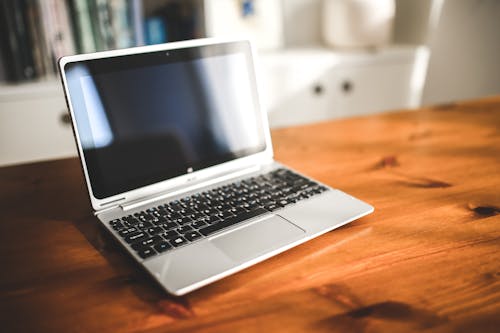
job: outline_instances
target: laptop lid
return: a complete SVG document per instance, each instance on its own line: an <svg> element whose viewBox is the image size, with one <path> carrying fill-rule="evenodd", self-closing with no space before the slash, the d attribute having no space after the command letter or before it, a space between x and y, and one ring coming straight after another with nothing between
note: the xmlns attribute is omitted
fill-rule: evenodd
<svg viewBox="0 0 500 333"><path fill-rule="evenodd" d="M203 39L65 57L58 62L81 161L93 209L97 211L200 182L234 171L253 166L272 159L272 148L266 114L259 102L251 45L248 41L238 40Z"/></svg>

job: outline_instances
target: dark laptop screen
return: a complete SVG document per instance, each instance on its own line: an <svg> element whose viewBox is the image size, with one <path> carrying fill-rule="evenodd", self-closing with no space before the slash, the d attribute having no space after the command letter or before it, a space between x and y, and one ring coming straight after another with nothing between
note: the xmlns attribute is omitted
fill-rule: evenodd
<svg viewBox="0 0 500 333"><path fill-rule="evenodd" d="M81 144L94 196L101 199L124 192L265 150L265 136L257 103L256 86L250 49L246 41L222 44L67 63L64 68Z"/></svg>

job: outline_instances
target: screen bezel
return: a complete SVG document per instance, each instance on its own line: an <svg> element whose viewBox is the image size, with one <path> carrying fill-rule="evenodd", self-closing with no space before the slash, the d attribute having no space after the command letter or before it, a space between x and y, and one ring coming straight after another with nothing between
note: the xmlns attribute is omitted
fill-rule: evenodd
<svg viewBox="0 0 500 333"><path fill-rule="evenodd" d="M267 113L261 105L258 80L255 68L255 52L249 40L234 39L206 38L202 39L139 47L88 54L84 54L64 57L59 60L59 69L68 107L71 116L73 130L88 191L93 209L97 211L143 199L146 199L185 187L197 184L201 184L218 176L223 176L229 173L248 168L270 161L273 157L273 152L267 117ZM165 51L174 52L179 49L192 48L198 48L210 45L232 44L230 43L244 43L249 46L244 48L247 58L251 60L249 64L250 84L255 101L257 115L262 123L265 140L265 150L260 152L199 170L132 190L105 197L100 199L94 196L93 191L77 126L65 71L66 65L91 60L126 56L141 55L145 53L153 53ZM232 45L227 45L229 50Z"/></svg>

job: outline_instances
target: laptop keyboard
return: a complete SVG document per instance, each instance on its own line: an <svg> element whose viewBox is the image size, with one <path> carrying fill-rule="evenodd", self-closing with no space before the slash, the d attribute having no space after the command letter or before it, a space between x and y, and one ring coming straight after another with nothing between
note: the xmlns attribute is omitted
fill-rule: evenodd
<svg viewBox="0 0 500 333"><path fill-rule="evenodd" d="M147 258L164 252L213 234L243 221L277 210L325 191L327 188L286 169L278 169L265 174L228 184L206 191L181 198L153 208L110 221L110 225L137 253L141 258Z"/></svg>

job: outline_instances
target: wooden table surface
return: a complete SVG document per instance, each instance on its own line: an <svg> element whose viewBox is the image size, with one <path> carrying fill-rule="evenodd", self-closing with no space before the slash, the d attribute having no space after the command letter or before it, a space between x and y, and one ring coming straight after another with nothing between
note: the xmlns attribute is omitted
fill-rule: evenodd
<svg viewBox="0 0 500 333"><path fill-rule="evenodd" d="M0 168L0 332L183 332L190 331L221 332L387 332L410 331L451 332L500 332L500 97L418 110L355 118L272 131L277 160L375 205L375 213L218 282L182 297L174 297L164 293L114 242L93 219L78 161L71 159Z"/></svg>

